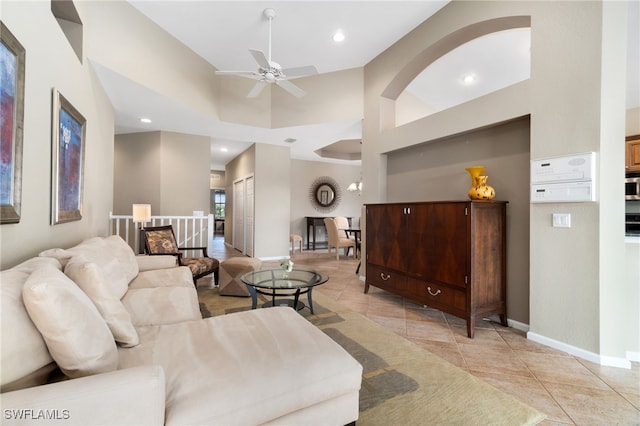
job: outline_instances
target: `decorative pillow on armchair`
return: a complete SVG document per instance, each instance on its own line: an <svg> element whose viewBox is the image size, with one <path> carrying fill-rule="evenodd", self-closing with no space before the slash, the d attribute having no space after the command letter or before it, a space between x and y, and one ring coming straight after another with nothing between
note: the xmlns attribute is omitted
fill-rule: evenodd
<svg viewBox="0 0 640 426"><path fill-rule="evenodd" d="M146 238L149 246L150 254L175 254L179 252L173 233L170 229L163 229L159 230L146 230Z"/></svg>
<svg viewBox="0 0 640 426"><path fill-rule="evenodd" d="M43 337L52 356L60 368L67 376L74 378L117 370L118 362L117 346L109 329L92 302L83 291L57 268L48 266L37 269L29 277L23 287L23 301L31 319Z"/></svg>
<svg viewBox="0 0 640 426"><path fill-rule="evenodd" d="M92 262L87 261L83 256L75 256L68 261L63 272L80 287L88 296L95 305L111 331L114 339L124 347L129 347L136 346L139 342L139 337L132 323L130 315L118 296L119 292L111 288L111 284L99 266Z"/></svg>

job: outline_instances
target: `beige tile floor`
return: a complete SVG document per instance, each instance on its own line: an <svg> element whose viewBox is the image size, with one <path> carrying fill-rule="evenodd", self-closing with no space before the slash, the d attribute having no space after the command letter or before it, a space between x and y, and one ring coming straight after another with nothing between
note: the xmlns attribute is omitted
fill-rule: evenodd
<svg viewBox="0 0 640 426"><path fill-rule="evenodd" d="M354 272L358 261L341 256L339 263L325 251L293 254L292 259L297 266L309 266L329 275L329 281L315 290L338 301L351 309L364 315L388 329L519 399L546 414L547 418L541 425L574 424L579 425L640 424L640 363L632 363L632 369L604 367L528 340L523 332L488 321L478 321L474 339L467 338L465 321L372 287L368 294L364 294L364 284ZM224 245L221 238L214 239L214 249L210 255L221 260L240 254ZM276 261L262 266L278 265Z"/></svg>

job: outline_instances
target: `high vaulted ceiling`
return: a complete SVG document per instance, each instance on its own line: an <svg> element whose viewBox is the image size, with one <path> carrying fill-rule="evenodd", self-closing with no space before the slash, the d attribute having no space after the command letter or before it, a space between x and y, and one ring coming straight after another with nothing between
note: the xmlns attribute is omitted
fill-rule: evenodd
<svg viewBox="0 0 640 426"><path fill-rule="evenodd" d="M272 59L285 68L313 65L322 73L362 67L448 3L448 0L430 1L192 1L128 0L132 5L219 70L254 70L258 67L247 49L268 51L268 21L263 15L264 8L274 8L276 16L272 23ZM212 169L221 170L226 163L253 143L287 144L286 139L304 140L306 144L290 143L292 158L358 164L358 160L334 144L343 139L346 145L358 148L353 142L361 137L361 122L321 123L315 125L281 129L267 129L217 122L208 117L200 116L173 102L98 65L93 64L116 110L116 133L162 130L210 136L212 140ZM528 49L529 33L515 30L501 37L485 37L484 44L474 47L431 70L431 75L412 85L417 97L422 97L430 90L427 81L438 75L452 76L450 83L440 79L431 96L436 107L444 108L491 90L528 78L528 54L519 59L518 66L505 67L497 58L486 62L487 51ZM639 38L637 20L638 2L630 2L630 35L630 72L638 75ZM473 90L476 94L460 94L464 90L471 92L458 83L470 69L485 75ZM640 82L630 76L628 108L640 106ZM338 44L331 39L338 29L345 33L345 41ZM154 121L150 124L139 123L140 116L148 116ZM451 99L443 98L442 93L451 93ZM506 67L514 73L503 74ZM221 147L227 147L227 153L220 152ZM496 42L503 46L496 50ZM321 158L323 152L331 154Z"/></svg>

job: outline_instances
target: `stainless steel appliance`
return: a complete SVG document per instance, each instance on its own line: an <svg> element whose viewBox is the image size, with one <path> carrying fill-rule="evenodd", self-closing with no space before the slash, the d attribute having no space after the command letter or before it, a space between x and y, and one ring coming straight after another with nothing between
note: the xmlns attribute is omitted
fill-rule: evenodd
<svg viewBox="0 0 640 426"><path fill-rule="evenodd" d="M625 213L625 234L633 236L640 236L640 213Z"/></svg>
<svg viewBox="0 0 640 426"><path fill-rule="evenodd" d="M640 200L640 173L627 173L625 179L625 200Z"/></svg>

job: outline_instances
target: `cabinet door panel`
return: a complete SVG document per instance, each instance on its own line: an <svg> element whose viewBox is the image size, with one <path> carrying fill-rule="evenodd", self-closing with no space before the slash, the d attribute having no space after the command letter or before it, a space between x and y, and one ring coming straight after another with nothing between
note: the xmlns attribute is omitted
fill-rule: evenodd
<svg viewBox="0 0 640 426"><path fill-rule="evenodd" d="M626 144L626 171L629 172L640 171L640 136L635 136L633 137L628 137Z"/></svg>
<svg viewBox="0 0 640 426"><path fill-rule="evenodd" d="M469 253L468 247L469 241L468 217L465 213L466 203L430 203L428 204L418 204L411 207L411 212L408 216L408 240L410 244L407 250L408 266L407 271L408 275L433 282L437 282L464 287L468 269Z"/></svg>
<svg viewBox="0 0 640 426"><path fill-rule="evenodd" d="M371 205L366 207L366 232L367 262L404 272L406 268L406 257L405 253L406 241L406 217L402 206L398 205Z"/></svg>

